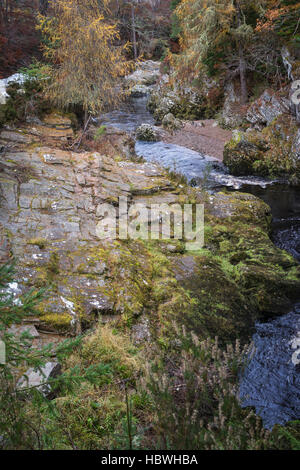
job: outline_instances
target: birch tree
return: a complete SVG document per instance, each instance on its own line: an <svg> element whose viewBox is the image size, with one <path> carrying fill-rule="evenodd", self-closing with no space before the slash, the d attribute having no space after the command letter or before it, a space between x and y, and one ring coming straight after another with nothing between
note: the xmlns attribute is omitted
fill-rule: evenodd
<svg viewBox="0 0 300 470"><path fill-rule="evenodd" d="M100 9L97 0L52 0L51 6L54 13L52 17L39 16L39 27L45 36L44 51L46 58L51 60L53 65L49 84L46 90L46 96L56 105L62 108L73 106L81 106L85 113L85 121L89 114L99 113L112 106L116 105L122 96L122 89L120 85L120 78L130 70L130 63L124 58L129 44L121 45L120 39L116 24L109 23Z"/></svg>

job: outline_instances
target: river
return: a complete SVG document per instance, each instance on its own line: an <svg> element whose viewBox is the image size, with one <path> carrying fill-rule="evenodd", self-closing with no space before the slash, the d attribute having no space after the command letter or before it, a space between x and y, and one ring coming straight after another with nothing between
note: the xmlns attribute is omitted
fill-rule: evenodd
<svg viewBox="0 0 300 470"><path fill-rule="evenodd" d="M300 320L300 292L298 302L292 311L281 317L273 319L266 323L258 323L253 338L254 346L246 367L241 375L240 386L240 399L244 407L250 406L255 407L256 413L262 417L265 427L270 429L276 424L283 425L292 420L300 419L300 360ZM148 143L137 141L136 146L136 153L148 161L155 162L185 176L191 185L204 184L209 192L226 188L233 191L237 190L250 193L262 199L271 207L273 216L272 229L272 239L277 246L289 252L300 262L300 190L278 181L270 181L255 177L235 177L229 174L225 166L212 156L207 156L180 146L161 142ZM110 125L132 132L142 123L154 124L154 119L146 107L147 97L133 99L121 110L115 111L102 117L101 124Z"/></svg>

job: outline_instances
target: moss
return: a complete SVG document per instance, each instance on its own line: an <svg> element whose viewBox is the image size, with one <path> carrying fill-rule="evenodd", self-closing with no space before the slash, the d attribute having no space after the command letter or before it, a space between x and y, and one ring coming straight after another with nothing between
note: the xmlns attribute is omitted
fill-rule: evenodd
<svg viewBox="0 0 300 470"><path fill-rule="evenodd" d="M72 318L70 314L66 313L41 313L41 314L39 318L41 322L41 323L46 329L50 329L50 331L58 332L61 333L66 334L70 332Z"/></svg>
<svg viewBox="0 0 300 470"><path fill-rule="evenodd" d="M267 223L258 226L254 225L250 226L242 221L230 219L227 230L218 231L218 224L207 242L215 256L219 256L223 269L228 272L233 280L238 283L238 289L245 296L251 297L257 311L275 313L290 305L290 298L296 298L300 280L300 271L297 263L292 256L274 246L269 236Z"/></svg>
<svg viewBox="0 0 300 470"><path fill-rule="evenodd" d="M40 238L32 238L34 239L30 239L28 242L29 245L35 245L39 247L40 249L44 249L47 246L48 242L46 239Z"/></svg>
<svg viewBox="0 0 300 470"><path fill-rule="evenodd" d="M97 128L95 132L94 139L96 141L102 136L106 133L106 126L103 125L98 128Z"/></svg>
<svg viewBox="0 0 300 470"><path fill-rule="evenodd" d="M295 141L298 130L298 127L292 117L280 116L268 126L260 133L253 131L247 134L241 133L237 134L234 138L225 145L224 154L224 162L228 167L231 173L235 175L247 175L251 174L266 177L278 177L287 176L293 184L298 184L300 180L300 166L299 159L295 158Z"/></svg>
<svg viewBox="0 0 300 470"><path fill-rule="evenodd" d="M59 258L57 253L56 252L52 252L54 253L51 253L49 262L47 266L47 270L51 278L54 274L55 275L59 274L60 269L59 268Z"/></svg>

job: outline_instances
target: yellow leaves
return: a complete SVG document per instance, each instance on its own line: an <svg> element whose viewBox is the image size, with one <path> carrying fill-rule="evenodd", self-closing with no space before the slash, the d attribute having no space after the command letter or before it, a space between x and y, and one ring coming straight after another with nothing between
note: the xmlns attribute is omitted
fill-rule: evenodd
<svg viewBox="0 0 300 470"><path fill-rule="evenodd" d="M125 58L125 53L128 49L128 44L119 47L119 33L116 25L107 23L98 6L98 0L54 0L53 5L55 16L53 20L39 16L39 28L46 38L45 45L45 54L51 59L54 64L51 83L47 91L47 96L58 106L65 107L71 104L83 106L85 111L93 113L101 111L110 105L114 105L120 97L120 88L118 84L120 77L129 72L131 65Z"/></svg>

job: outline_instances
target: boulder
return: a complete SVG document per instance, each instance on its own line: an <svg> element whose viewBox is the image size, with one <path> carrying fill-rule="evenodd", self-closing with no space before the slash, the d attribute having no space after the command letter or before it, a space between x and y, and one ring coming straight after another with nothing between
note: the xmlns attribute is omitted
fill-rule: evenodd
<svg viewBox="0 0 300 470"><path fill-rule="evenodd" d="M6 104L6 101L8 97L7 91L6 93L7 86L15 82L21 84L23 84L25 80L25 76L23 74L17 73L7 78L0 80L0 105Z"/></svg>
<svg viewBox="0 0 300 470"><path fill-rule="evenodd" d="M142 84L136 84L130 89L130 93L132 97L140 97L147 96L150 92L150 87Z"/></svg>
<svg viewBox="0 0 300 470"><path fill-rule="evenodd" d="M178 119L176 119L174 115L171 113L167 113L169 114L165 115L162 121L162 123L163 127L169 130L174 131L179 130L183 126L182 122Z"/></svg>
<svg viewBox="0 0 300 470"><path fill-rule="evenodd" d="M253 103L248 109L246 117L247 121L251 123L253 127L259 130L266 126L270 125L273 121L284 113L289 113L290 104L289 100L285 96L281 96L277 93L269 89L264 91L260 98Z"/></svg>
<svg viewBox="0 0 300 470"><path fill-rule="evenodd" d="M153 86L157 81L160 75L160 62L150 61L141 62L138 67L134 72L129 75L125 76L125 86L130 89L133 95L142 96L148 93L150 89L149 87Z"/></svg>
<svg viewBox="0 0 300 470"><path fill-rule="evenodd" d="M25 333L29 335L34 339L39 338L40 335L39 334L35 326L33 325L13 325L9 328L8 332L15 335L19 337Z"/></svg>
<svg viewBox="0 0 300 470"><path fill-rule="evenodd" d="M50 384L47 382L61 374L61 365L57 362L48 362L39 370L31 368L21 377L17 383L17 388L21 390L33 387L37 388L45 397L51 397L53 391Z"/></svg>
<svg viewBox="0 0 300 470"><path fill-rule="evenodd" d="M266 141L257 133L247 133L240 131L234 131L232 139L225 145L223 162L229 169L232 174L236 176L241 176L255 174L254 165L256 161L263 159L264 152L266 152L269 148Z"/></svg>

